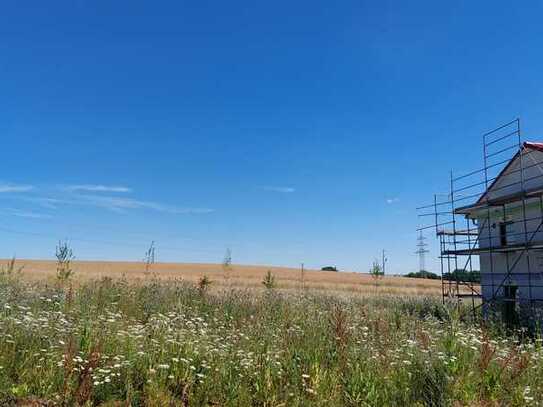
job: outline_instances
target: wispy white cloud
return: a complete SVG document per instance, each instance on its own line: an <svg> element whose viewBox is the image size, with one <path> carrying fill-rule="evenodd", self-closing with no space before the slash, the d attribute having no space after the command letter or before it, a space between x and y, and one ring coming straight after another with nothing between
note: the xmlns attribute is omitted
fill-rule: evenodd
<svg viewBox="0 0 543 407"><path fill-rule="evenodd" d="M102 208L118 212L124 212L130 210L149 210L166 213L175 214L205 214L214 212L214 209L202 207L188 207L166 204L154 201L141 200L124 195L122 196L113 194L120 193L129 193L133 190L127 186L96 184L75 184L69 185L58 184L48 187L40 187L40 194L31 194L17 197L18 200L22 200L47 209L56 210L66 206L85 206ZM27 191L33 188L30 186L4 184L0 184L0 192L8 191L8 186L10 191ZM21 212L13 215L30 217L33 216L30 212L26 213Z"/></svg>
<svg viewBox="0 0 543 407"><path fill-rule="evenodd" d="M285 193L291 193L295 192L295 188L291 187L281 186L262 186L261 189L272 192Z"/></svg>
<svg viewBox="0 0 543 407"><path fill-rule="evenodd" d="M9 193L26 192L30 191L34 189L34 186L30 185L22 185L6 183L0 183L0 193Z"/></svg>
<svg viewBox="0 0 543 407"><path fill-rule="evenodd" d="M43 207L44 208L53 209L57 209L59 205L63 203L67 203L65 200L53 198L45 197L32 197L30 198L26 198L25 201L36 203Z"/></svg>
<svg viewBox="0 0 543 407"><path fill-rule="evenodd" d="M52 217L52 216L48 214L36 213L38 212L24 210L13 208L5 208L0 210L2 212L6 214L18 217L28 218L41 219L47 219Z"/></svg>
<svg viewBox="0 0 543 407"><path fill-rule="evenodd" d="M173 214L205 214L214 212L214 209L206 208L182 207L164 204L156 202L139 200L131 198L102 195L78 194L73 194L64 198L38 197L30 198L27 200L35 202L43 207L51 209L57 209L63 205L78 205L98 207L118 212L122 212L130 210L144 209Z"/></svg>
<svg viewBox="0 0 543 407"><path fill-rule="evenodd" d="M387 204L391 204L399 202L401 200L397 197L392 197L394 198L387 198L386 201Z"/></svg>
<svg viewBox="0 0 543 407"><path fill-rule="evenodd" d="M130 209L150 209L155 211L176 214L201 214L210 213L214 211L213 209L205 208L195 208L181 207L170 205L149 201L145 201L129 198L125 198L109 196L87 195L79 195L78 198L91 205L118 211Z"/></svg>
<svg viewBox="0 0 543 407"><path fill-rule="evenodd" d="M43 219L48 219L52 218L52 216L47 214L43 214L29 211L20 211L12 213L14 216L26 218Z"/></svg>
<svg viewBox="0 0 543 407"><path fill-rule="evenodd" d="M131 188L124 186L110 186L98 184L82 184L80 185L70 185L63 188L67 190L74 192L98 192L119 193L128 193L133 192Z"/></svg>

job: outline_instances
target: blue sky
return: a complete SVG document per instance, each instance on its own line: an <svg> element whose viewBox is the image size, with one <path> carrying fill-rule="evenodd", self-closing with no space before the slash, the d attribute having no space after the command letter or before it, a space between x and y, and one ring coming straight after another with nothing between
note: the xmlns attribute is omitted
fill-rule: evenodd
<svg viewBox="0 0 543 407"><path fill-rule="evenodd" d="M236 263L321 266L329 264L365 272L383 247L388 251L390 272L401 273L417 269L415 250L416 207L431 200L433 192L447 191L448 170L467 171L481 166L481 132L520 116L526 140L543 140L543 71L541 2L504 3L488 2L365 2L357 1L195 2L87 1L27 2L3 1L0 18L0 129L3 150L0 180L0 257L51 258L57 239L69 239L79 259L141 260L150 240L156 240L158 261L220 262L229 246ZM435 271L437 253L432 245L428 266Z"/></svg>

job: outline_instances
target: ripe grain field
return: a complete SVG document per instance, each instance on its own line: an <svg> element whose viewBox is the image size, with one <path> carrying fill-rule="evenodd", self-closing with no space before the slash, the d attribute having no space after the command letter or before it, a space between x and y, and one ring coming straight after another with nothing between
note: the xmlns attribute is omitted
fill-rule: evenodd
<svg viewBox="0 0 543 407"><path fill-rule="evenodd" d="M151 272L157 279L166 281L179 280L196 283L204 274L211 279L213 288L227 287L246 288L262 288L262 281L267 272L271 271L276 280L277 288L286 290L299 289L301 284L301 269L269 266L232 265L226 274L221 264L183 263L154 263L151 268ZM349 272L335 272L312 270L304 270L304 286L310 290L321 290L329 292L381 295L410 295L437 296L441 295L441 281L387 276L376 281L368 274ZM125 278L131 282L144 281L149 277L142 262L82 261L73 261L72 266L77 276L73 281L80 282L106 277L117 278ZM23 267L22 277L29 281L54 281L56 274L56 265L55 261L29 260L16 260L17 266ZM4 264L8 261L0 261Z"/></svg>

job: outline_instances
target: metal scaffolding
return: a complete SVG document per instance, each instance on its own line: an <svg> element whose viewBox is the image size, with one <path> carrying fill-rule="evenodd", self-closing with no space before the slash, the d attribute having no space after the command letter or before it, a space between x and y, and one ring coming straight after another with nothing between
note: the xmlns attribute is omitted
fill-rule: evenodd
<svg viewBox="0 0 543 407"><path fill-rule="evenodd" d="M488 315L489 309L500 310L502 314L515 313L521 308L533 316L534 305L543 304L541 272L532 264L543 248L543 173L530 176L533 168L543 169L543 161L528 157L538 151L527 148L521 137L520 119L515 119L483 135L483 168L455 177L451 170L447 195L434 195L433 203L417 208L420 217L427 221L417 230L420 234L433 229L439 244L443 302L450 300L460 303L469 300L474 316L478 308L483 307L483 315ZM496 181L506 175L515 177L514 182L501 185ZM474 269L480 267L480 282L476 281ZM522 290L522 297L515 295L518 289ZM533 213L536 204L539 208L537 214Z"/></svg>

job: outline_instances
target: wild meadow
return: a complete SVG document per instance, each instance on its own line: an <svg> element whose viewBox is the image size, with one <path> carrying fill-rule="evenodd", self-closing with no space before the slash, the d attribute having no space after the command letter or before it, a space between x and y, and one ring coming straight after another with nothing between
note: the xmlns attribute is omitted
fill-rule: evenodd
<svg viewBox="0 0 543 407"><path fill-rule="evenodd" d="M0 277L0 406L17 406L509 406L542 405L543 383L543 351L540 338L524 338L521 333L507 335L496 326L483 328L478 322L461 320L454 307L444 306L434 297L329 296L307 290L278 291L270 274L260 290L228 288L212 290L213 281L203 280L196 284L182 281L161 281L150 274L146 281L136 283L123 279L106 278L75 284L78 275L64 275L54 283L24 281L12 267L4 270Z"/></svg>

